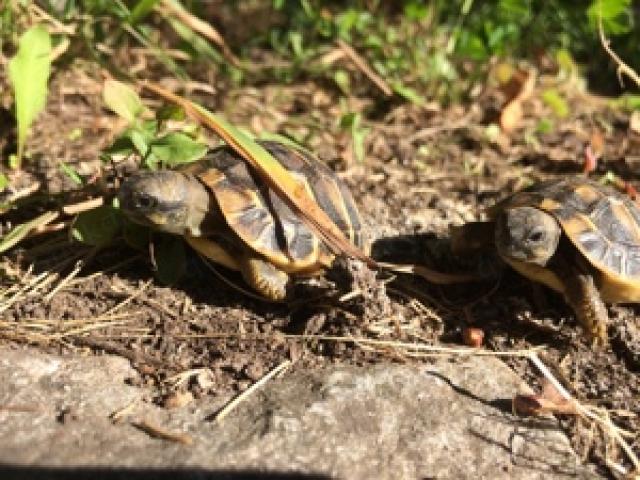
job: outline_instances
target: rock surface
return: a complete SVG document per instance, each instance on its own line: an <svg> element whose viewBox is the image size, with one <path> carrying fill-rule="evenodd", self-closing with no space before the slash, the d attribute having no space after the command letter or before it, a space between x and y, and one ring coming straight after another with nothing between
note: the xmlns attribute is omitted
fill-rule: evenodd
<svg viewBox="0 0 640 480"><path fill-rule="evenodd" d="M341 478L345 479L486 478L540 479L545 478L596 478L586 466L581 466L554 419L524 419L511 416L509 399L524 388L512 371L494 357L480 357L418 365L381 365L364 368L334 367L322 371L291 373L271 382L241 405L219 424L209 418L219 409L205 399L176 410L166 410L141 400L133 410L132 418L145 419L169 431L184 432L194 441L189 445L153 438L128 422L113 425L108 416L149 393L126 382L138 375L124 359L113 357L55 357L27 349L0 349L0 479L26 478L118 478Z"/></svg>

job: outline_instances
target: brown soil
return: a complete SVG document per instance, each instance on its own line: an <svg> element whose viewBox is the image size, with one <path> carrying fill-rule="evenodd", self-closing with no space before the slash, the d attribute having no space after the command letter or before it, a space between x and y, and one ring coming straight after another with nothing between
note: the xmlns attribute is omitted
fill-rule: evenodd
<svg viewBox="0 0 640 480"><path fill-rule="evenodd" d="M66 232L39 236L3 257L3 288L26 283L43 272L59 271L62 277L72 272L77 260L85 259L80 274L49 298L60 278L36 291L27 290L1 315L0 332L3 342L34 343L53 351L109 352L129 358L143 374L146 383L157 386L157 402L162 403L176 391L167 378L192 369L209 368L213 376L208 380L196 374L176 388L220 400L241 391L286 359L296 360L294 368L309 369L335 362L357 364L416 360L390 348L381 350L351 343L299 335L337 336L461 345L462 331L468 324L483 329L488 350L509 350L543 346L541 356L578 399L609 409L616 425L636 433L640 426L640 328L636 306L611 306L610 349L593 350L575 322L571 311L558 296L501 267L495 259L453 259L447 250L448 227L481 217L483 207L535 180L581 172L584 148L596 129L604 135L606 148L594 177L612 171L633 183L637 182L640 136L630 129L628 115L609 109L603 99L570 92L571 116L555 120L551 133L535 134L538 119L554 116L535 96L525 104L525 119L516 134L489 139L485 117L496 97L489 90L467 108L400 105L374 105L370 98L350 98L350 110L368 112L365 162L355 161L350 136L335 125L342 112L336 92L323 85L309 83L286 86L274 85L219 92L213 97L203 97L200 101L226 113L230 120L258 131L278 132L301 140L340 173L351 188L360 207L376 257L426 263L440 270L481 272L487 281L444 288L407 275L375 275L347 261L322 279L301 284L291 305L264 302L249 298L219 279L194 255L188 258L190 275L174 287L163 287L154 280L149 256L118 245L94 253L67 240ZM77 68L54 77L47 112L40 117L30 144L31 159L20 182L42 181L44 191L59 192L73 188L57 166L63 160L88 177L99 171L99 150L110 142L122 124L100 106L99 84ZM561 417L577 451L606 471L605 458L624 463L624 456L580 419ZM506 361L534 388L540 387L539 375L526 360L512 357ZM9 213L1 225L4 231L35 210L33 206ZM220 268L219 273L239 284L237 276ZM12 145L6 129L0 145ZM83 131L78 139L68 140L75 129ZM339 296L354 292L345 302ZM640 453L636 435L634 449Z"/></svg>

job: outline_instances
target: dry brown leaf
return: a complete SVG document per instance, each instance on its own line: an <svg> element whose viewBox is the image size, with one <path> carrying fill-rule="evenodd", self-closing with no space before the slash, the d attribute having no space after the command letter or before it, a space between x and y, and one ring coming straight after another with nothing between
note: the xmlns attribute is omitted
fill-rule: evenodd
<svg viewBox="0 0 640 480"><path fill-rule="evenodd" d="M513 410L517 413L523 415L539 415L547 413L558 414L578 415L579 412L574 402L567 399L554 387L552 383L545 378L542 382L542 393L538 394L516 395L513 400Z"/></svg>
<svg viewBox="0 0 640 480"><path fill-rule="evenodd" d="M513 74L510 80L505 85L501 87L508 99L502 110L500 117L500 126L504 132L510 132L518 127L523 117L522 103L532 95L535 86L536 78L535 70L531 69L528 71L519 70Z"/></svg>

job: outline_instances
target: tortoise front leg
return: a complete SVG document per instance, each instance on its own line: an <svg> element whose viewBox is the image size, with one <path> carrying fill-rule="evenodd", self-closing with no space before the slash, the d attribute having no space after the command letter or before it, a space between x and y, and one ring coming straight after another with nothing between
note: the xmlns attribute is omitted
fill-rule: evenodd
<svg viewBox="0 0 640 480"><path fill-rule="evenodd" d="M596 345L604 346L607 342L607 335L608 313L605 305L591 275L584 273L572 271L564 278L565 293L566 302L572 307L578 320Z"/></svg>
<svg viewBox="0 0 640 480"><path fill-rule="evenodd" d="M240 272L247 283L259 293L268 299L276 301L282 300L286 297L289 280L288 274L278 268L271 263L257 256L248 253L241 259L239 259Z"/></svg>
<svg viewBox="0 0 640 480"><path fill-rule="evenodd" d="M451 226L449 230L451 245L451 249L454 255L462 256L470 254L477 254L483 251L494 248L494 239L495 225L493 222L481 221L475 222L468 222L460 226Z"/></svg>

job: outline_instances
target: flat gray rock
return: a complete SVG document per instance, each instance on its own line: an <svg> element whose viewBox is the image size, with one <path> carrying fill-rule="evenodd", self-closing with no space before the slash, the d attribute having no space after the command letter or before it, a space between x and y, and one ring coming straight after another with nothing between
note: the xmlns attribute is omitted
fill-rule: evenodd
<svg viewBox="0 0 640 480"><path fill-rule="evenodd" d="M579 463L566 438L553 418L522 419L511 415L509 399L524 387L510 369L493 357L475 357L455 361L441 360L429 365L380 365L363 368L339 367L307 373L291 373L268 384L229 415L220 425L209 419L221 405L212 405L206 399L176 410L165 410L144 401L145 390L126 384L138 375L124 359L108 356L56 357L28 349L14 350L0 346L0 466L0 478L90 478L94 480L104 478L267 478L417 479L422 478L490 479L597 478ZM145 419L169 431L186 433L194 440L191 446L154 438L128 423L112 424L109 415L140 398L132 418Z"/></svg>

